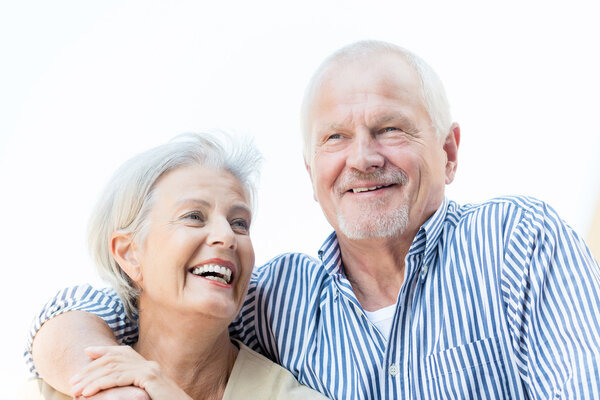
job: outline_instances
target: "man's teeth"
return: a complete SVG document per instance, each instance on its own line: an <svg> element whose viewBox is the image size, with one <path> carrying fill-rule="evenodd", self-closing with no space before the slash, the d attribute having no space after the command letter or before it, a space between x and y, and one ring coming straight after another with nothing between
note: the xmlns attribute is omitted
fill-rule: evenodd
<svg viewBox="0 0 600 400"><path fill-rule="evenodd" d="M227 267L222 266L215 264L206 264L201 266L193 268L191 273L195 275L201 276L208 279L227 284L230 283L232 271Z"/></svg>
<svg viewBox="0 0 600 400"><path fill-rule="evenodd" d="M360 188L354 188L352 189L353 193L356 193L370 191L378 189L384 186L372 186L374 187Z"/></svg>

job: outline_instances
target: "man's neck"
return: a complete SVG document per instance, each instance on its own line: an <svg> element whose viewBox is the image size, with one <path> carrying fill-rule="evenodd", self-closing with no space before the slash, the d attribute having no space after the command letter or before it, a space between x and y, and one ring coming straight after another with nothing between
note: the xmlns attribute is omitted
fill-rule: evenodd
<svg viewBox="0 0 600 400"><path fill-rule="evenodd" d="M396 303L398 294L404 281L405 259L416 233L405 233L402 237L369 239L361 240L350 240L342 235L338 234L338 240L345 273L352 286L354 292L358 300L365 310L374 311Z"/></svg>
<svg viewBox="0 0 600 400"><path fill-rule="evenodd" d="M228 378L238 353L238 349L230 340L227 328L227 322L216 321L212 319L204 319L198 316L180 315L175 312L167 310L162 311L158 310L156 305L146 305L153 308L149 315L144 312L144 304L140 301L139 340L133 347L146 359L156 361L161 365L161 369L194 399L203 399L222 398Z"/></svg>

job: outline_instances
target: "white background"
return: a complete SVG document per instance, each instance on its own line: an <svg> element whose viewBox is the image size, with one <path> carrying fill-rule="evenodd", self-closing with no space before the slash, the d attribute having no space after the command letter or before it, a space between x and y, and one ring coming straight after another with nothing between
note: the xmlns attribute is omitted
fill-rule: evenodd
<svg viewBox="0 0 600 400"><path fill-rule="evenodd" d="M28 324L36 311L58 288L84 282L98 283L85 247L85 227L90 210L101 188L117 166L137 152L166 141L178 133L219 127L253 135L265 158L258 212L252 232L259 264L284 251L303 251L314 255L330 229L314 201L301 156L298 112L303 90L312 72L327 54L352 41L370 38L390 41L413 50L432 64L446 85L455 118L463 127L457 180L448 188L448 196L461 202L476 202L502 194L529 194L552 203L566 221L585 237L600 185L600 84L599 15L592 2L516 1L309 1L57 1L3 1L0 6L0 209L1 298L0 398L11 399L26 373L21 356Z"/></svg>

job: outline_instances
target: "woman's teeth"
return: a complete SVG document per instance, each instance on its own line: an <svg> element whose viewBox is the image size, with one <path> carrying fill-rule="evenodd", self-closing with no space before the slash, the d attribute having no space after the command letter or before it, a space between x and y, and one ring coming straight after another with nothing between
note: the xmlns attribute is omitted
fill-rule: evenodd
<svg viewBox="0 0 600 400"><path fill-rule="evenodd" d="M226 284L230 284L232 271L227 267L222 266L215 264L206 264L201 266L193 268L191 271L192 274L206 278L212 280Z"/></svg>

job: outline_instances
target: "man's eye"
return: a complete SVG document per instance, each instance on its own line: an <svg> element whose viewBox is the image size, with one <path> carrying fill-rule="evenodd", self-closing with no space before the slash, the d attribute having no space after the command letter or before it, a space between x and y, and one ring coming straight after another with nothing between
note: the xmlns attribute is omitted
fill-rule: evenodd
<svg viewBox="0 0 600 400"><path fill-rule="evenodd" d="M249 222L244 219L235 219L230 222L231 226L234 231L234 232L239 233L245 234L249 232L249 226L250 226Z"/></svg>
<svg viewBox="0 0 600 400"><path fill-rule="evenodd" d="M398 130L397 128L393 127L387 127L383 129L382 132L389 132Z"/></svg>
<svg viewBox="0 0 600 400"><path fill-rule="evenodd" d="M336 133L336 134L329 135L327 138L327 140L331 140L340 139L342 137L341 134Z"/></svg>

